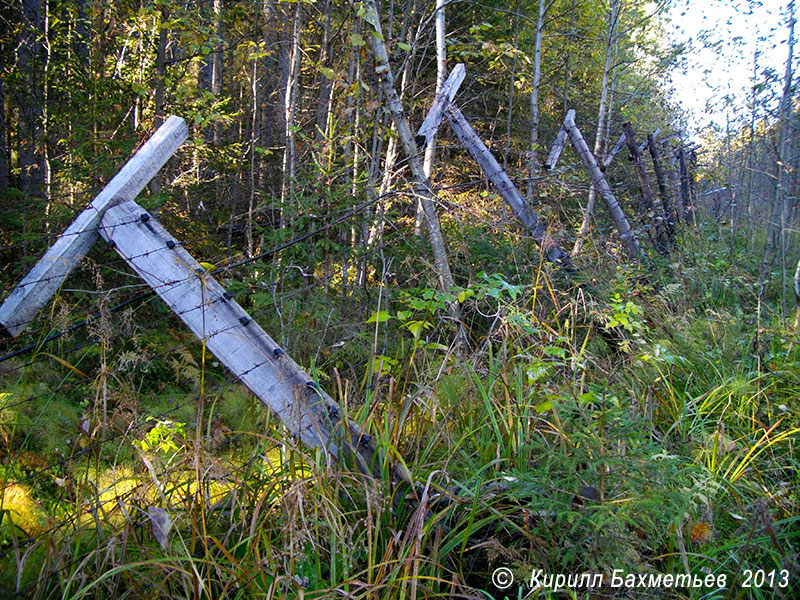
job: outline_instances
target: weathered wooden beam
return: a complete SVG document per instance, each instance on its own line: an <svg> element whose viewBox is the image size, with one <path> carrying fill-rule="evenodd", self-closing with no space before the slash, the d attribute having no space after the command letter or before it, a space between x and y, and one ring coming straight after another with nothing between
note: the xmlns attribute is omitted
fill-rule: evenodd
<svg viewBox="0 0 800 600"><path fill-rule="evenodd" d="M453 69L444 83L440 92L434 100L428 112L419 129L415 138L418 148L424 148L435 134L443 120L446 107L452 102L459 88L465 77L465 68L463 63L459 63Z"/></svg>
<svg viewBox="0 0 800 600"><path fill-rule="evenodd" d="M445 109L450 126L471 157L477 162L486 176L492 183L512 210L517 219L522 223L539 245L542 251L549 261L569 271L575 270L570 257L553 239L544 220L532 209L464 116L456 105L451 104Z"/></svg>
<svg viewBox="0 0 800 600"><path fill-rule="evenodd" d="M655 138L655 134L648 134L646 141L653 165L664 214L666 218L666 231L671 241L674 240L674 233L675 221L673 213L673 203L670 191L663 168L661 163L661 159Z"/></svg>
<svg viewBox="0 0 800 600"><path fill-rule="evenodd" d="M171 115L123 167L86 208L58 238L26 276L14 289L0 308L0 324L13 336L18 335L31 321L43 305L47 303L69 274L97 239L97 228L100 218L112 199L133 200L161 168L188 136L188 130L183 119Z"/></svg>
<svg viewBox="0 0 800 600"><path fill-rule="evenodd" d="M613 147L611 151L602 161L599 166L603 173L610 165L614 158L621 150L625 144L625 135L626 134L622 133Z"/></svg>
<svg viewBox="0 0 800 600"><path fill-rule="evenodd" d="M676 223L681 223L680 212L680 202L681 188L679 175L680 169L678 163L677 155L669 144L664 144L667 162L667 172L670 183L670 187L674 201L672 212Z"/></svg>
<svg viewBox="0 0 800 600"><path fill-rule="evenodd" d="M653 193L643 164L641 152L635 138L635 134L630 123L624 123L623 130L630 155L640 186L641 209L642 219L655 244L656 250L662 254L669 254L668 242L664 223L665 219L657 210L654 201Z"/></svg>
<svg viewBox="0 0 800 600"><path fill-rule="evenodd" d="M550 152L543 166L546 172L552 171L556 166L564 147L567 137L567 131L562 127L559 130Z"/></svg>
<svg viewBox="0 0 800 600"><path fill-rule="evenodd" d="M596 189L603 197L619 235L628 253L635 260L639 254L639 242L627 219L586 142L574 121L574 112L570 110L565 118L564 126L568 133L573 145L584 164Z"/></svg>
<svg viewBox="0 0 800 600"><path fill-rule="evenodd" d="M354 422L341 415L337 405L280 347L225 290L162 226L134 201L120 199L107 208L99 223L99 232L219 360L265 404L274 411L289 431L310 448L322 448L336 459L353 459L361 473L376 475L381 466L375 459L376 446L373 440ZM410 474L397 462L394 474L410 483Z"/></svg>
<svg viewBox="0 0 800 600"><path fill-rule="evenodd" d="M683 146L678 148L676 155L678 160L680 172L680 185L682 205L684 219L688 222L693 221L692 216L693 210L689 177L689 172L687 166L686 154Z"/></svg>
<svg viewBox="0 0 800 600"><path fill-rule="evenodd" d="M624 131L619 137L609 154L599 163L600 169L604 172L610 165L614 158L621 150L625 146L626 138ZM638 148L641 154L646 146L646 142L643 142ZM653 135L656 136L661 132L660 128L655 131Z"/></svg>

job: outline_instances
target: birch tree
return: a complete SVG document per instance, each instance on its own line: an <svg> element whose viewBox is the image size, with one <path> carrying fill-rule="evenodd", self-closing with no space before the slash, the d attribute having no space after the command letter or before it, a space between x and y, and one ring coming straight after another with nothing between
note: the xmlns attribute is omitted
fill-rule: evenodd
<svg viewBox="0 0 800 600"><path fill-rule="evenodd" d="M300 45L302 28L302 2L297 2L294 15L289 66L284 91L284 135L285 143L283 157L283 180L281 188L281 228L285 228L287 224L285 214L289 205L294 202L296 182L296 134L295 119L297 108L297 86L302 49Z"/></svg>
<svg viewBox="0 0 800 600"><path fill-rule="evenodd" d="M438 218L432 193L418 151L417 146L395 85L395 80L392 72L379 18L374 0L364 0L361 17L373 30L372 34L366 36L375 61L374 71L379 78L387 107L395 125L399 139L408 160L413 182L414 193L421 201L427 224L429 237L433 254L434 266L441 290L448 293L455 285L449 263L444 239ZM456 304L452 304L451 313L457 320L461 318Z"/></svg>
<svg viewBox="0 0 800 600"><path fill-rule="evenodd" d="M537 155L540 117L539 110L539 90L541 82L541 50L544 25L544 17L547 9L552 5L552 1L546 8L544 0L538 0L538 12L534 50L534 73L530 99L531 115L531 132L527 194L529 202L533 200L534 192L534 178L538 172L538 162ZM564 95L566 96L566 74ZM566 69L568 73L568 62Z"/></svg>
<svg viewBox="0 0 800 600"><path fill-rule="evenodd" d="M604 146L606 127L606 123L609 113L608 101L609 97L609 85L612 66L612 59L618 33L618 26L620 15L620 0L611 0L610 5L605 51L605 59L601 83L601 93L598 114L598 119L593 152L596 160L599 156ZM595 204L597 191L594 182L590 189L583 217L572 252L572 256L577 256L581 251L585 237L589 229Z"/></svg>
<svg viewBox="0 0 800 600"><path fill-rule="evenodd" d="M447 77L446 60L446 50L445 37L446 33L445 22L445 0L436 0L435 18L436 50L436 55L437 75L436 80L435 95L438 96ZM426 178L430 179L432 173L433 163L436 151L436 136L435 132L425 149L423 165L423 170Z"/></svg>

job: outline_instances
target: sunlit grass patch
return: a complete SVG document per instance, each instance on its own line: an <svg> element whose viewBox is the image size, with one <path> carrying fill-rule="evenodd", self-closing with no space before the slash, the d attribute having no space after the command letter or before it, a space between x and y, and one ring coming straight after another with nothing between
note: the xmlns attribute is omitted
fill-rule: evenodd
<svg viewBox="0 0 800 600"><path fill-rule="evenodd" d="M36 501L29 487L19 483L13 483L4 488L0 494L0 512L2 519L0 526L0 536L6 541L11 538L18 537L33 537L45 531L48 525L52 521Z"/></svg>

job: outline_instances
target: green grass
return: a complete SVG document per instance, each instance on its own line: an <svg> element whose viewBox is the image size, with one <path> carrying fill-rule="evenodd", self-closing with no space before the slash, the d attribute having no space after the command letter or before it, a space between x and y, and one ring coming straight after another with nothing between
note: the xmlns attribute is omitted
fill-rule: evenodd
<svg viewBox="0 0 800 600"><path fill-rule="evenodd" d="M474 348L462 358L448 350L452 333L442 299L422 288L393 288L386 319L352 322L352 308L314 299L295 315L294 328L314 321L325 326L311 327L298 357L314 361L315 375L377 441L383 458L381 479L369 479L296 444L258 402L208 360L205 389L200 388L199 346L182 334L154 336L138 346L139 361L128 344L70 363L68 355L3 377L0 421L3 499L0 529L0 591L41 598L546 598L634 597L647 598L791 598L792 591L741 587L742 569L787 570L797 586L800 525L797 438L800 421L800 338L789 322L773 314L754 314L754 265L699 235L685 238L684 252L649 271L600 265L583 271L581 290L553 283L535 260L503 250L492 259L509 273L504 279L475 277L461 292ZM535 569L550 573L682 573L688 567L691 573L727 575L728 589L574 590L530 596L525 583ZM348 322L349 343L324 353L313 349L331 345L324 308ZM416 491L390 480L393 461L404 461L418 483ZM503 592L491 584L492 571L507 566L518 582ZM367 377L372 352L392 359L380 377ZM33 401L2 410L33 395Z"/></svg>

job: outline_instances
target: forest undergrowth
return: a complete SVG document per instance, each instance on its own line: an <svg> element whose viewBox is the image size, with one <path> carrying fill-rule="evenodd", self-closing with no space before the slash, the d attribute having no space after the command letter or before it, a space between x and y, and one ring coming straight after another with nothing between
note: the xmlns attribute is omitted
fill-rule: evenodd
<svg viewBox="0 0 800 600"><path fill-rule="evenodd" d="M404 275L403 252L386 257L357 302L338 290L335 276L324 286L265 292L242 278L224 282L268 331L278 331L294 356L380 445L382 477L371 479L302 446L154 300L125 313L103 315L90 329L3 363L0 409L1 498L0 587L5 597L59 598L720 598L794 598L800 578L800 479L796 449L800 420L800 335L794 314L782 314L773 288L758 303L758 265L743 235L731 248L727 235L706 225L684 232L679 251L636 266L620 266L598 243L573 280L544 267L529 241L462 225L449 232L461 287L446 295ZM641 588L613 586L616 572L727 577L726 586ZM533 574L602 574L598 585L552 591L530 589ZM458 301L471 340L468 350L452 346L455 330L446 307ZM394 461L403 461L418 483L416 491L390 477ZM761 581L745 581L748 570L765 574ZM506 568L504 582L492 577Z"/></svg>

